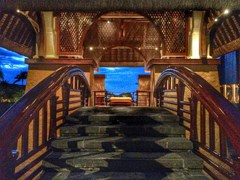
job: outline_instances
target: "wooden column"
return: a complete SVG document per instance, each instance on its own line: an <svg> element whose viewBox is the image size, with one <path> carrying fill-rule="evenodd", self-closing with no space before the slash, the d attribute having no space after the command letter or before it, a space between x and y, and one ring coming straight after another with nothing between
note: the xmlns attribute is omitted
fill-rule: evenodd
<svg viewBox="0 0 240 180"><path fill-rule="evenodd" d="M201 56L201 33L202 21L204 13L203 11L193 11L192 22L192 27L190 49L190 58L193 59L199 59Z"/></svg>
<svg viewBox="0 0 240 180"><path fill-rule="evenodd" d="M43 56L46 58L55 58L59 57L57 55L56 37L55 24L55 20L53 16L53 12L42 12L43 27L44 31L42 34L43 38L43 43L41 44L43 51L42 57Z"/></svg>

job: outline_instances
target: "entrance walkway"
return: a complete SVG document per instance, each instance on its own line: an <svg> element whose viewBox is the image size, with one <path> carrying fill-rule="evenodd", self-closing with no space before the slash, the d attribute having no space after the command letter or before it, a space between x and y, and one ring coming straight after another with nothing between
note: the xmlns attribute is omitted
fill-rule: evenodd
<svg viewBox="0 0 240 180"><path fill-rule="evenodd" d="M61 138L53 141L51 145L54 151L44 160L43 164L45 171L41 179L108 179L121 180L119 179L137 180L152 179L150 180L169 179L208 179L202 172L203 161L192 152L193 147L192 142L188 140L184 137L185 129L178 124L177 117L164 109L156 108L128 107L85 107L79 109L69 116L67 123L61 129Z"/></svg>

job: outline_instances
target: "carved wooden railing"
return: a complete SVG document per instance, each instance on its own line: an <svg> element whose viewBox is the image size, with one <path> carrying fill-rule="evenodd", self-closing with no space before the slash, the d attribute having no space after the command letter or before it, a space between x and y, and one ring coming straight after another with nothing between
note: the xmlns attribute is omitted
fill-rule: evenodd
<svg viewBox="0 0 240 180"><path fill-rule="evenodd" d="M41 160L48 152L48 148L51 140L58 136L59 131L58 129L61 124L64 123L65 117L72 111L81 106L86 106L88 102L88 98L90 95L90 91L88 83L82 71L75 66L68 66L61 68L45 79L29 91L0 118L0 180L13 179L31 179L41 173Z"/></svg>
<svg viewBox="0 0 240 180"><path fill-rule="evenodd" d="M179 123L186 128L186 137L190 139L194 144L194 151L204 159L204 169L208 174L217 179L228 178L240 178L240 163L239 159L240 153L240 112L215 89L202 78L187 68L181 67L169 67L162 73L157 82L154 94L156 98L158 106L163 107L175 112L179 117Z"/></svg>
<svg viewBox="0 0 240 180"><path fill-rule="evenodd" d="M223 96L227 99L232 103L238 105L240 105L240 84L223 84L222 87L222 92Z"/></svg>

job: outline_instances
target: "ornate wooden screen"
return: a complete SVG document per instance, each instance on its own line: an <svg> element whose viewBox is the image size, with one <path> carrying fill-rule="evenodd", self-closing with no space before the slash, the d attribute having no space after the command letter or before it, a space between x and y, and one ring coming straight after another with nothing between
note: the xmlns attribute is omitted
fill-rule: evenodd
<svg viewBox="0 0 240 180"><path fill-rule="evenodd" d="M84 58L93 58L102 62L111 62L115 61L130 62L143 62L148 60L152 58L160 58L160 52L161 40L158 32L151 22L146 19L142 17L138 19L133 18L127 19L117 18L109 20L107 19L99 19L89 30L85 38L84 45ZM92 49L89 48L92 47Z"/></svg>
<svg viewBox="0 0 240 180"><path fill-rule="evenodd" d="M163 56L185 56L187 53L187 15L185 11L161 11L159 12L143 12L144 16L149 18L150 21L145 18L134 19L128 18L113 18L109 24L108 19L100 18L89 28L92 23L101 15L101 12L88 13L72 12L63 12L58 14L59 26L58 45L59 55L84 55L85 58L92 54L92 56L90 57L100 61L104 48L120 46L125 46L139 49L146 60L154 58L161 58L160 49ZM95 52L89 52L89 47L95 47Z"/></svg>
<svg viewBox="0 0 240 180"><path fill-rule="evenodd" d="M96 12L91 13L73 12L62 12L57 15L58 17L58 51L59 55L82 55L82 46L81 44L87 30L93 22L93 19L100 13Z"/></svg>
<svg viewBox="0 0 240 180"><path fill-rule="evenodd" d="M187 55L187 36L186 38L188 28L186 27L188 26L187 21L187 13L184 11L177 10L175 11L167 11L157 12L151 13L153 12L147 12L146 15L152 20L162 36L163 42L163 55L166 56L183 56Z"/></svg>

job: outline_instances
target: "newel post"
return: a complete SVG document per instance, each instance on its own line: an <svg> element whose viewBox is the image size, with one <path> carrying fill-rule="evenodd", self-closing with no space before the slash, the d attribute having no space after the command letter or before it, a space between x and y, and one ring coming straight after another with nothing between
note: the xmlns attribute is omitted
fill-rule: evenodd
<svg viewBox="0 0 240 180"><path fill-rule="evenodd" d="M196 97L192 94L191 93L191 98L189 99L190 103L191 120L190 127L190 140L195 141L197 140L197 102L198 102Z"/></svg>
<svg viewBox="0 0 240 180"><path fill-rule="evenodd" d="M56 138L56 122L57 106L57 98L55 94L50 100L50 132L49 136L51 136L48 138L53 139L51 138Z"/></svg>
<svg viewBox="0 0 240 180"><path fill-rule="evenodd" d="M156 106L158 107L162 107L163 103L162 101L163 99L163 93L164 95L163 91L163 87L162 86L158 88L156 96L156 101L157 99L156 104L157 102Z"/></svg>
<svg viewBox="0 0 240 180"><path fill-rule="evenodd" d="M240 174L240 157L239 156L235 156L233 159L233 166L235 175L234 176L232 179L237 180L239 180Z"/></svg>
<svg viewBox="0 0 240 180"><path fill-rule="evenodd" d="M176 84L177 100L177 114L179 118L179 123L182 124L183 124L183 112L180 110L183 108L183 104L182 102L184 98L184 87L185 87L183 83L182 83L180 80L178 84Z"/></svg>
<svg viewBox="0 0 240 180"><path fill-rule="evenodd" d="M3 150L1 150L0 153L0 179L3 180L10 180L15 179L15 166L16 160L18 156L18 152L14 150L11 152L7 152Z"/></svg>
<svg viewBox="0 0 240 180"><path fill-rule="evenodd" d="M83 92L82 97L82 102L81 106L88 106L88 97L87 92L88 94L87 89L85 86L82 91Z"/></svg>
<svg viewBox="0 0 240 180"><path fill-rule="evenodd" d="M71 88L70 83L69 85L66 81L62 87L62 93L63 107L64 111L63 109L63 115L65 119L68 115L69 110L69 106L70 90L70 86Z"/></svg>

